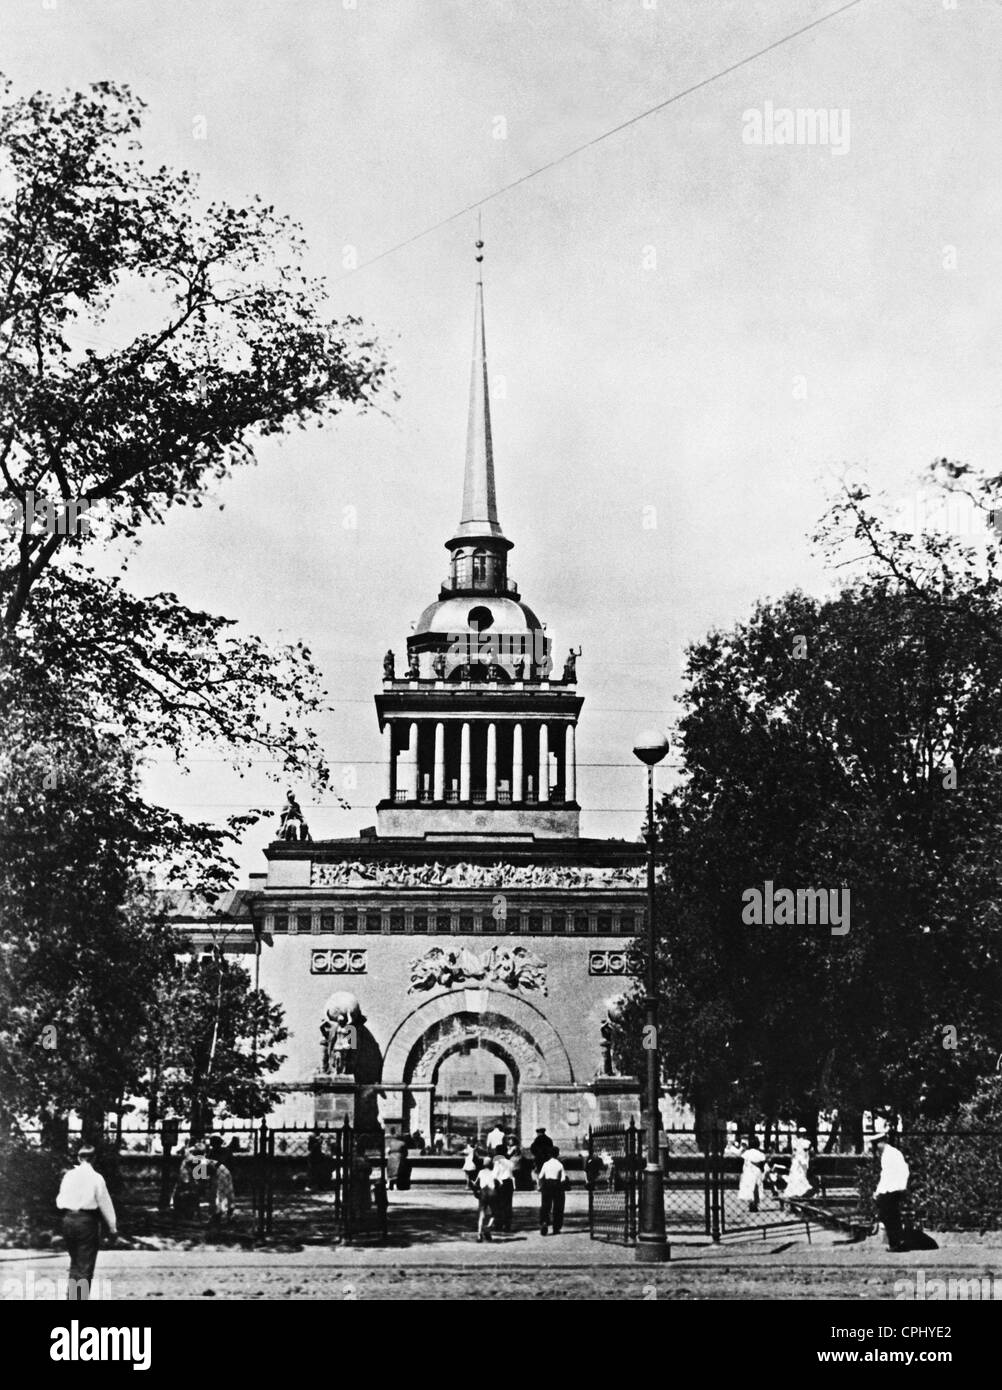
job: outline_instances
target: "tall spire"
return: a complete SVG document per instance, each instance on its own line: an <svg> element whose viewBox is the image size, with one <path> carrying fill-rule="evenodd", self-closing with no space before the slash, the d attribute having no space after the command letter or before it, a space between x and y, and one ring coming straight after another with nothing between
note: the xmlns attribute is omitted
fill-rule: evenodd
<svg viewBox="0 0 1002 1390"><path fill-rule="evenodd" d="M484 246L478 221L478 237L476 243L477 278L475 300L474 336L463 496L461 520L453 539L457 541L468 539L492 537L505 538L497 516L484 320L482 266Z"/></svg>

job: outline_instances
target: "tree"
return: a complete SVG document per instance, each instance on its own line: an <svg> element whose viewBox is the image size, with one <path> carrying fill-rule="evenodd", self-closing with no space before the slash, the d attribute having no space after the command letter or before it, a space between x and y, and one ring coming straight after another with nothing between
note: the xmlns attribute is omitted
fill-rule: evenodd
<svg viewBox="0 0 1002 1390"><path fill-rule="evenodd" d="M84 683L95 719L103 717L139 746L181 751L191 738L219 740L232 752L265 749L289 771L326 779L322 753L309 728L321 703L318 672L301 644L270 652L260 641L234 634L232 622L186 608L172 593L137 598L84 563L89 548L134 540L144 522L163 523L175 507L200 504L206 486L254 460L256 441L314 421L320 426L345 406L369 407L385 379L385 363L358 320L323 318L324 287L302 271L304 244L297 227L257 200L242 208L199 204L192 175L145 167L137 140L143 105L125 88L101 82L84 94L11 100L0 112L0 164L14 190L0 201L0 470L4 506L14 523L0 534L0 663L12 676L0 686L0 711L12 700L24 667L43 665L64 688ZM121 341L101 351L73 344L97 331ZM120 327L139 302L147 326L130 337Z"/></svg>
<svg viewBox="0 0 1002 1390"><path fill-rule="evenodd" d="M87 1127L97 1125L139 1081L142 1071L140 1051L147 1013L156 1001L159 977L172 961L171 932L152 918L150 900L136 866L139 855L149 859L151 844L163 855L189 846L188 836L167 813L153 811L137 796L133 763L122 745L105 743L88 728L50 725L41 739L37 720L14 721L8 714L6 729L15 735L0 756L0 1113L5 1124L22 1117L53 1127L72 1109L81 1114Z"/></svg>
<svg viewBox="0 0 1002 1390"><path fill-rule="evenodd" d="M226 845L261 813L232 817L221 827L185 820L146 802L141 793L141 760L155 749L182 758L193 745L212 744L236 761L264 751L285 775L303 775L322 788L329 774L312 724L325 703L318 671L302 643L273 649L220 616L191 610L173 593L138 596L124 584L126 548L149 522L165 523L176 506L200 506L206 488L253 461L259 440L372 405L385 380L385 363L358 320L324 317L324 287L304 274L299 229L256 199L242 208L201 204L191 175L146 167L138 142L143 106L126 88L101 82L84 93L11 99L3 82L0 115L0 504L10 524L0 526L0 746L9 751L0 762L0 896L2 1091L9 1112L34 1115L106 1108L137 1082L137 1044L169 958L167 929L149 920L143 885L158 873L212 898L233 872ZM36 1040L51 1025L59 1042L48 1050Z"/></svg>
<svg viewBox="0 0 1002 1390"><path fill-rule="evenodd" d="M970 545L936 531L912 536L883 520L878 504L864 488L850 487L830 511L818 535L836 560L849 544L861 572L826 600L795 593L758 607L749 621L692 647L678 737L685 765L685 780L660 808L666 880L661 902L664 937L661 1035L667 1072L687 1100L740 1114L808 1116L833 1106L848 1114L882 1104L913 1115L943 1113L973 1091L1002 1028L997 849L1002 820L1002 582L994 537ZM850 930L838 936L822 925L753 925L744 894L765 886L850 890ZM965 473L941 462L935 476L948 488Z"/></svg>
<svg viewBox="0 0 1002 1390"><path fill-rule="evenodd" d="M156 1009L151 1013L145 1056L147 1075L144 1090L150 1097L151 1120L169 1111L188 1116L194 1136L200 1136L210 1126L213 1107L224 1106L233 1114L243 1118L265 1114L274 1104L265 1079L279 1067L284 1056L274 1050L288 1037L281 1007L272 1003L264 992L253 990L248 972L217 948L206 955L177 960L163 981Z"/></svg>

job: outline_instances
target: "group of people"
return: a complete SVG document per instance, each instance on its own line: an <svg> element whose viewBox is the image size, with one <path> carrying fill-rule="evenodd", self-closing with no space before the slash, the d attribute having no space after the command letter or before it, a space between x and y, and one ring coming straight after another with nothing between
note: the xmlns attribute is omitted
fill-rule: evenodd
<svg viewBox="0 0 1002 1390"><path fill-rule="evenodd" d="M232 1173L226 1162L236 1150L237 1141L233 1139L227 1147L219 1134L213 1134L207 1142L196 1142L181 1151L178 1177L171 1198L171 1208L178 1216L194 1219L199 1217L204 1207L207 1211L210 1227L232 1219L234 1207L234 1187Z"/></svg>
<svg viewBox="0 0 1002 1390"><path fill-rule="evenodd" d="M507 1133L496 1126L487 1135L485 1145L470 1142L464 1151L463 1169L469 1188L476 1198L478 1207L477 1242L492 1241L494 1231L510 1234L512 1226L513 1200L517 1179L528 1162L540 1195L539 1221L541 1235L559 1234L563 1224L565 1195L569 1182L557 1148L543 1126L539 1128L528 1150L531 1159L527 1160L514 1134Z"/></svg>
<svg viewBox="0 0 1002 1390"><path fill-rule="evenodd" d="M789 1159L777 1155L769 1156L759 1148L754 1134L750 1134L739 1150L743 1162L738 1191L739 1200L745 1201L750 1212L758 1212L763 1192L768 1192L779 1200L781 1206L788 1200L806 1197L814 1193L815 1185L811 1172L813 1150L807 1130L801 1127L792 1141Z"/></svg>
<svg viewBox="0 0 1002 1390"><path fill-rule="evenodd" d="M747 1203L749 1212L758 1212L763 1190L776 1197L781 1207L787 1202L812 1196L817 1186L811 1170L814 1151L807 1129L799 1128L792 1142L788 1165L782 1155L769 1156L758 1147L753 1133L741 1147L742 1166L737 1197ZM870 1140L870 1146L880 1161L880 1171L874 1194L878 1222L884 1231L887 1248L893 1252L901 1252L910 1248L904 1229L902 1207L909 1179L909 1168L903 1154L894 1141L896 1136L889 1130L881 1130Z"/></svg>

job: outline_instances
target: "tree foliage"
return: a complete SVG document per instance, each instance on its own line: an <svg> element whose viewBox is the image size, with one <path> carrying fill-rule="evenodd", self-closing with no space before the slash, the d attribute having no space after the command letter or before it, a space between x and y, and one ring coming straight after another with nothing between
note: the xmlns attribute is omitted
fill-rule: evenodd
<svg viewBox="0 0 1002 1390"><path fill-rule="evenodd" d="M664 861L661 1035L667 1071L686 1099L736 1114L809 1115L834 1106L850 1113L880 1105L911 1114L939 1115L968 1095L997 1055L1002 1029L998 849L1002 815L1002 574L994 537L970 543L939 531L911 535L888 521L865 487L849 486L818 531L835 564L848 554L857 571L826 599L797 592L758 606L748 622L710 636L690 649L683 712L677 731L686 777L659 810ZM778 887L850 890L850 931L839 936L823 926L751 925L743 919L743 893L769 881ZM972 486L968 470L943 462L935 468L945 488ZM977 502L987 508L993 481L974 484Z"/></svg>
<svg viewBox="0 0 1002 1390"><path fill-rule="evenodd" d="M145 884L156 875L211 897L225 887L233 868L226 846L260 814L231 817L222 827L187 820L143 799L142 760L164 749L182 760L193 747L209 745L237 762L265 752L281 776L302 775L321 788L330 780L313 725L325 702L318 672L305 646L270 647L221 616L191 609L175 593L136 595L125 582L128 550L150 523L169 524L174 508L201 505L206 490L253 461L259 440L373 405L385 382L385 360L359 320L326 315L324 286L306 275L300 230L256 198L239 208L201 200L192 175L148 165L138 144L144 105L125 88L109 82L57 98L41 92L16 100L0 82L0 749L0 950L0 1090L7 1113L35 1116L105 1109L138 1085L148 1018L164 1005L163 974L175 985L168 930L151 915ZM235 1095L257 1098L256 1081L232 1048L215 1065L233 1062ZM244 1001L266 1038L280 1031L264 1000Z"/></svg>
<svg viewBox="0 0 1002 1390"><path fill-rule="evenodd" d="M151 1015L145 1057L147 1079L144 1089L151 1099L151 1119L171 1112L189 1119L196 1134L204 1131L215 1106L241 1118L265 1114L273 1103L266 1084L283 1059L275 1049L288 1037L281 1006L271 1003L264 991L254 991L248 971L217 949L207 954L178 960L162 980L156 1008Z"/></svg>
<svg viewBox="0 0 1002 1390"><path fill-rule="evenodd" d="M136 539L145 523L164 523L177 506L200 506L205 490L254 460L257 441L373 402L385 379L385 362L358 320L323 317L324 286L303 272L304 243L296 226L256 199L242 208L200 201L191 174L146 167L138 141L143 106L126 88L99 82L86 93L7 100L0 116L0 394L0 500L10 522L0 533L0 659L11 677L0 689L0 708L11 699L23 666L45 665L64 688L82 681L91 697L92 717L123 718L127 737L176 750L188 739L216 738L233 753L264 748L285 767L325 782L324 758L309 728L322 703L318 671L302 644L271 652L258 640L238 635L229 621L189 609L173 593L137 597L87 563L88 552Z"/></svg>

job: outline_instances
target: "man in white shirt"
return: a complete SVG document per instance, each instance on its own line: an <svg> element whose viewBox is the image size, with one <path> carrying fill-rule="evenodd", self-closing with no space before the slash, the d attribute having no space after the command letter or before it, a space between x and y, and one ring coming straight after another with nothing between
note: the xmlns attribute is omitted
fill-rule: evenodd
<svg viewBox="0 0 1002 1390"><path fill-rule="evenodd" d="M492 1165L495 1181L493 1208L495 1229L507 1233L511 1232L514 1188L514 1168L512 1160L500 1149L494 1154Z"/></svg>
<svg viewBox="0 0 1002 1390"><path fill-rule="evenodd" d="M493 1129L488 1133L486 1140L488 1151L493 1152L504 1147L505 1139L505 1132L496 1124Z"/></svg>
<svg viewBox="0 0 1002 1390"><path fill-rule="evenodd" d="M875 1136L871 1143L880 1158L880 1176L874 1192L878 1217L885 1230L886 1243L889 1250L899 1252L908 1249L903 1239L901 1209L909 1178L909 1169L902 1153L890 1141L890 1136L886 1131Z"/></svg>
<svg viewBox="0 0 1002 1390"><path fill-rule="evenodd" d="M494 1223L493 1205L496 1191L496 1182L492 1158L487 1157L484 1166L474 1177L473 1190L478 1200L478 1217L477 1236L478 1242L493 1241L492 1231Z"/></svg>
<svg viewBox="0 0 1002 1390"><path fill-rule="evenodd" d="M567 1182L564 1166L559 1160L559 1150L554 1146L550 1155L541 1165L539 1171L539 1187L541 1196L540 1215L540 1234L546 1237L551 1221L554 1235L561 1233L564 1213L565 1189Z"/></svg>
<svg viewBox="0 0 1002 1390"><path fill-rule="evenodd" d="M91 1166L95 1151L90 1145L82 1145L77 1152L78 1165L64 1175L56 1200L57 1208L63 1211L63 1234L70 1260L67 1296L70 1300L89 1300L100 1240L100 1220L104 1218L111 1241L115 1239L117 1232L116 1216L104 1178Z"/></svg>

